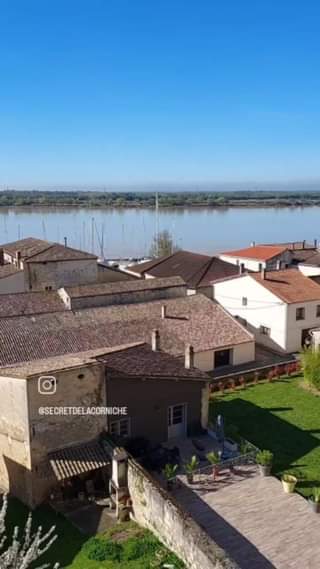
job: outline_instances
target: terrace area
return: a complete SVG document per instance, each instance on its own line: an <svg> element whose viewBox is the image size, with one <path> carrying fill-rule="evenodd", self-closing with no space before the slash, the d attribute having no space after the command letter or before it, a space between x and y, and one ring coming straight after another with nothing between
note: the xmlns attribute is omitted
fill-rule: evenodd
<svg viewBox="0 0 320 569"><path fill-rule="evenodd" d="M179 482L172 491L178 501L207 532L238 564L241 569L319 569L319 559L320 516L310 512L307 501L298 494L284 494L280 481L274 477L260 477L256 466L252 464L235 467L234 472L222 471L214 482L211 473L195 475L193 484L188 484L185 475L178 475Z"/></svg>

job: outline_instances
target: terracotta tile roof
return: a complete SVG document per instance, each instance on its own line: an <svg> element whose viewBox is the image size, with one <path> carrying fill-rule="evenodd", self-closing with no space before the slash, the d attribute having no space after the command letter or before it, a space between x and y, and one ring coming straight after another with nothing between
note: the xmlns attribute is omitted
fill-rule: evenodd
<svg viewBox="0 0 320 569"><path fill-rule="evenodd" d="M172 379L187 379L192 380L197 379L201 379L209 382L211 378L205 373L196 368L190 369L185 368L183 358L173 356L161 351L153 352L149 344L143 344L121 351L116 351L110 354L98 357L99 361L103 361L111 372L113 377L145 377L157 379L163 378Z"/></svg>
<svg viewBox="0 0 320 569"><path fill-rule="evenodd" d="M66 308L62 300L55 291L43 291L39 292L30 292L6 294L0 294L0 318L13 317L24 315L55 312L65 310Z"/></svg>
<svg viewBox="0 0 320 569"><path fill-rule="evenodd" d="M15 256L17 251L20 251L22 260L23 259L33 255L37 254L47 249L51 244L45 240L37 239L32 237L28 237L14 242L7 243L1 246L5 252L12 256Z"/></svg>
<svg viewBox="0 0 320 569"><path fill-rule="evenodd" d="M103 295L112 295L118 293L123 293L148 290L164 289L174 287L180 287L186 285L182 278L178 277L172 277L170 278L159 278L155 279L120 281L108 283L104 283L85 285L70 287L64 287L70 298L78 298Z"/></svg>
<svg viewBox="0 0 320 569"><path fill-rule="evenodd" d="M54 243L30 237L24 239L2 245L4 252L10 254L11 256L15 256L17 251L20 251L22 259L27 259L33 262L55 261L60 260L96 259L96 256L86 252L77 250L57 243Z"/></svg>
<svg viewBox="0 0 320 569"><path fill-rule="evenodd" d="M97 358L113 352L125 350L134 346L140 345L144 344L141 342L139 343L131 343L109 348L105 347L71 354L67 354L16 364L6 367L0 367L0 377L11 377L25 379L36 377L42 374L58 372L62 370L82 367L92 363L101 364Z"/></svg>
<svg viewBox="0 0 320 569"><path fill-rule="evenodd" d="M3 278L5 278L12 275L22 271L22 270L18 268L14 265L10 263L6 263L8 264L0 265L0 279Z"/></svg>
<svg viewBox="0 0 320 569"><path fill-rule="evenodd" d="M212 282L238 273L238 268L232 264L218 258L182 250L176 252L171 255L143 263L128 267L129 270L135 272L140 275L149 274L155 277L166 277L178 275L184 279L189 288L193 288L207 286Z"/></svg>
<svg viewBox="0 0 320 569"><path fill-rule="evenodd" d="M275 257L286 251L288 247L282 246L269 246L257 245L246 248L238 250L224 252L220 255L226 256L235 257L246 259L252 259L260 261L266 261Z"/></svg>
<svg viewBox="0 0 320 569"><path fill-rule="evenodd" d="M45 250L28 258L27 262L32 262L61 261L76 260L97 259L97 256L90 253L74 249L57 243L53 243Z"/></svg>
<svg viewBox="0 0 320 569"><path fill-rule="evenodd" d="M300 259L300 263L303 264L313 266L320 266L320 252L318 251L313 251L312 253L305 257L305 259Z"/></svg>
<svg viewBox="0 0 320 569"><path fill-rule="evenodd" d="M217 349L252 341L252 335L232 318L222 307L202 295L197 295L173 299L166 299L167 317L161 319L161 311L164 301L154 301L146 303L112 306L18 317L0 319L0 366L5 366L21 362L95 349L142 341L150 344L152 329L158 329L160 333L160 347L163 351L176 355L184 354L185 344L193 345L195 352Z"/></svg>
<svg viewBox="0 0 320 569"><path fill-rule="evenodd" d="M250 276L271 292L287 303L296 303L316 300L320 300L320 287L311 279L302 274L300 270L294 268L277 271L267 271L265 280L262 278L260 273L252 273Z"/></svg>

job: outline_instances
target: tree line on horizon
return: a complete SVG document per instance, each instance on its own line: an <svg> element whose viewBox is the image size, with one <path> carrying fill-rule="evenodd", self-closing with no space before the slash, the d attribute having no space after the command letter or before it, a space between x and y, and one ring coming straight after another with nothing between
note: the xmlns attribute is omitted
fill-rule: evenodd
<svg viewBox="0 0 320 569"><path fill-rule="evenodd" d="M0 206L74 206L97 207L155 207L155 192L119 191L86 191L10 190L2 190L0 194ZM159 207L185 207L198 206L219 207L223 206L260 204L277 206L278 205L297 205L320 204L320 191L297 191L238 190L236 191L190 191L158 192L158 199Z"/></svg>

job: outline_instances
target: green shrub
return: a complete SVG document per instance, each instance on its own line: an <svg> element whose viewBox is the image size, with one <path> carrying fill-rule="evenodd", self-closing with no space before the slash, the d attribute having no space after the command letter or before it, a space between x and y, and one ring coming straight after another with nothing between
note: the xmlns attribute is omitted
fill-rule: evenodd
<svg viewBox="0 0 320 569"><path fill-rule="evenodd" d="M88 559L96 561L106 561L104 560L120 561L122 554L122 546L118 543L102 539L103 538L93 537L86 542L83 548L83 551L88 558Z"/></svg>
<svg viewBox="0 0 320 569"><path fill-rule="evenodd" d="M307 384L315 388L315 389L320 390L320 350L313 350L312 348L308 348L303 350L301 356L303 367L304 378Z"/></svg>
<svg viewBox="0 0 320 569"><path fill-rule="evenodd" d="M125 542L123 544L123 559L129 561L138 559L143 557L147 555L154 555L160 545L159 541L152 535L148 535L142 538L130 538Z"/></svg>

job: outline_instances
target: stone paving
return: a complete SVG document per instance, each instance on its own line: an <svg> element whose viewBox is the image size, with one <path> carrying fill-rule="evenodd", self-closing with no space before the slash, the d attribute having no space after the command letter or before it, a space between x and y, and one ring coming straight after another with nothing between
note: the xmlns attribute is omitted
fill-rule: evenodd
<svg viewBox="0 0 320 569"><path fill-rule="evenodd" d="M259 477L256 465L236 467L234 475L227 471L220 474L215 482L211 476L197 475L192 485L188 485L185 476L179 476L179 482L174 492L175 497L216 542L236 561L241 569L320 569L320 514L313 513L309 508L308 501L296 493L290 495L283 493L281 481L273 477Z"/></svg>

